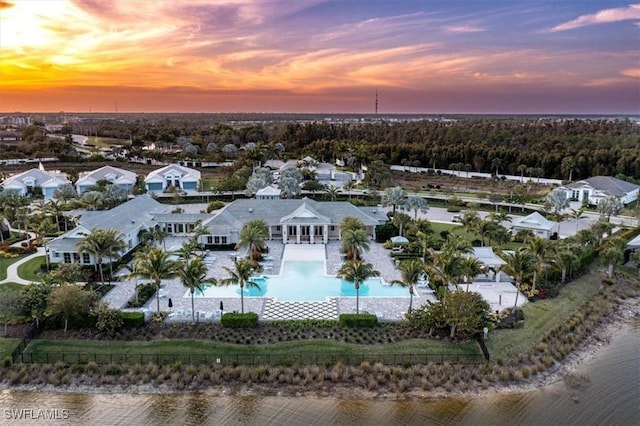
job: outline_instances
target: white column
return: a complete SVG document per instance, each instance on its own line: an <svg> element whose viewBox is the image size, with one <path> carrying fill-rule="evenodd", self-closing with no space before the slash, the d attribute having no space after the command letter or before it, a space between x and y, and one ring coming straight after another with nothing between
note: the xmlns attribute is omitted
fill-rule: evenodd
<svg viewBox="0 0 640 426"><path fill-rule="evenodd" d="M327 244L328 242L328 225L326 224L324 225L323 226L323 238L324 244Z"/></svg>
<svg viewBox="0 0 640 426"><path fill-rule="evenodd" d="M310 228L310 243L313 244L315 243L315 225L311 225Z"/></svg>
<svg viewBox="0 0 640 426"><path fill-rule="evenodd" d="M301 240L301 227L300 225L296 225L296 240L297 244L300 244Z"/></svg>
<svg viewBox="0 0 640 426"><path fill-rule="evenodd" d="M287 236L288 227L287 225L283 225L282 228L282 234L283 244L287 244L288 240L288 234Z"/></svg>

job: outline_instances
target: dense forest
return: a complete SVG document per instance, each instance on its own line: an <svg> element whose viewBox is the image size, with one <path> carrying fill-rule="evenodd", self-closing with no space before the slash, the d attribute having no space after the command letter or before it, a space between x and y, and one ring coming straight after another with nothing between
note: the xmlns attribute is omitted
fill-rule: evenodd
<svg viewBox="0 0 640 426"><path fill-rule="evenodd" d="M246 145L264 147L264 157L277 155L298 158L309 155L325 162L338 158L362 164L377 158L388 164L443 168L520 175L533 175L564 179L584 178L595 175L609 175L635 181L640 180L640 124L627 119L493 118L429 119L400 121L382 120L319 120L225 121L201 115L180 115L157 117L151 115L115 120L87 120L73 124L68 130L76 133L124 139L132 142L131 152L153 143L158 147L178 145L184 148L189 157L214 160L236 155L236 151L222 148L233 144L240 154Z"/></svg>

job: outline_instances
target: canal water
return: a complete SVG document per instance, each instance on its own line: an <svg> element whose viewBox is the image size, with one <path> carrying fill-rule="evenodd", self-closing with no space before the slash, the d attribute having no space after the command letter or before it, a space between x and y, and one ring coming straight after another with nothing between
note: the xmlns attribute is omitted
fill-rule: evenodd
<svg viewBox="0 0 640 426"><path fill-rule="evenodd" d="M453 397L434 399L402 401L380 400L349 400L328 398L262 397L214 397L203 394L165 394L161 395L135 394L75 394L48 392L0 391L0 424L167 425L423 425L640 425L640 325L637 320L633 324L614 336L609 344L598 351L597 356L582 363L575 375L581 379L581 387L569 386L562 382L527 392L494 394L475 397ZM21 414L25 417L53 417L53 420L15 420Z"/></svg>

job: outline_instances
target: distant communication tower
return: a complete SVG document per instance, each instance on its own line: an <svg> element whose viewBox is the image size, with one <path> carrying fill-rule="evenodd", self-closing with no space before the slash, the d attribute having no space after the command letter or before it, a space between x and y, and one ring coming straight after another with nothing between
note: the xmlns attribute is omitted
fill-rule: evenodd
<svg viewBox="0 0 640 426"><path fill-rule="evenodd" d="M376 89L375 96L375 113L377 116L378 112L378 93Z"/></svg>

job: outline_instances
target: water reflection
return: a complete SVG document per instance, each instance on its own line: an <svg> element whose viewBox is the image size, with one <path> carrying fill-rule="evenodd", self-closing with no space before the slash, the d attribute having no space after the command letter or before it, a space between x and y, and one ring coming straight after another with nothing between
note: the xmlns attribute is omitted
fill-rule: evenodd
<svg viewBox="0 0 640 426"><path fill-rule="evenodd" d="M113 395L10 391L0 391L1 424L13 423L4 410L53 409L68 409L70 414L69 424L129 424L192 425L215 424L260 425L367 425L460 424L464 425L507 424L537 425L564 424L597 425L612 424L623 425L640 424L640 387L636 385L640 379L640 354L637 348L640 343L640 329L636 327L615 337L596 359L585 362L582 374L588 379L583 387L569 390L562 381L540 390L518 393L489 395L473 398L463 397L423 400L367 400L319 398L255 397L231 397L205 393L168 395L117 394Z"/></svg>

